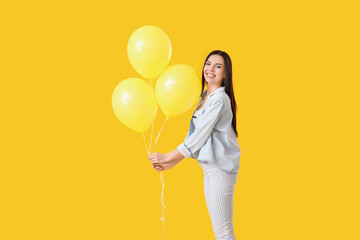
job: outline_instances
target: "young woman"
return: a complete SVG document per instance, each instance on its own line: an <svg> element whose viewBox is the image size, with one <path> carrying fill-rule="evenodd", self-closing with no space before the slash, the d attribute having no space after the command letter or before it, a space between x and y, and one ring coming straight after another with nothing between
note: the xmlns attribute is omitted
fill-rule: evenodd
<svg viewBox="0 0 360 240"><path fill-rule="evenodd" d="M201 98L193 114L189 131L183 143L171 152L166 154L157 152L149 155L149 159L152 163L155 170L160 171L171 169L184 158L192 158L197 159L204 173L204 187L206 202L211 220L214 233L217 240L231 240L235 239L233 223L233 198L234 190L238 175L240 156L240 148L237 140L236 119L236 111L237 107L233 90L232 77L232 66L230 57L226 52L218 50L214 50L206 57L202 74L202 91ZM205 83L208 89L203 93Z"/></svg>

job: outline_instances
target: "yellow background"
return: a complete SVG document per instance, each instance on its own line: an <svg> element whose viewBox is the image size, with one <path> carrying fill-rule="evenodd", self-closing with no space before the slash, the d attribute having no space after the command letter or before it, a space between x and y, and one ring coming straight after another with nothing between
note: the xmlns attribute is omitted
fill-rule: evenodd
<svg viewBox="0 0 360 240"><path fill-rule="evenodd" d="M233 76L236 99L238 105L237 126L241 151L240 170L234 196L234 226L237 239L249 240L360 239L359 96L359 7L352 1L141 1L3 1L0 5L1 42L0 49L1 106L0 197L0 239L163 239L160 174L151 167L141 135L128 129L116 118L111 105L112 92L119 82L129 77L140 77L130 65L126 54L127 40L136 29L145 25L156 25L168 34L172 44L172 56L169 64L186 63L201 72L204 59L211 50L220 49L229 53L233 62ZM205 202L202 171L195 159L185 159L174 168L163 173L165 184L165 203L167 210L165 217L166 239L214 239L212 229ZM154 151L167 153L175 149L185 138L193 109L182 115L167 121ZM154 135L159 131L164 116L160 110L155 120ZM149 142L149 130L145 136Z"/></svg>

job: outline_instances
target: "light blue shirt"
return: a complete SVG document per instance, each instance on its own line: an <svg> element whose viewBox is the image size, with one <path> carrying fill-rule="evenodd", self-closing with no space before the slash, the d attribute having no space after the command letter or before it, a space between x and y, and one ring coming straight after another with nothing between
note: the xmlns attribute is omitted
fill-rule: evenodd
<svg viewBox="0 0 360 240"><path fill-rule="evenodd" d="M232 125L233 114L231 108L231 100L225 91L225 87L220 87L210 94L209 94L203 107L199 111L195 125L192 120L197 109L202 103L207 93L207 89L201 96L201 98L192 116L190 123L190 128L183 143L176 148L187 158L191 157L201 162L206 161L216 162L217 166L229 173L238 173L239 169L240 155L241 151Z"/></svg>

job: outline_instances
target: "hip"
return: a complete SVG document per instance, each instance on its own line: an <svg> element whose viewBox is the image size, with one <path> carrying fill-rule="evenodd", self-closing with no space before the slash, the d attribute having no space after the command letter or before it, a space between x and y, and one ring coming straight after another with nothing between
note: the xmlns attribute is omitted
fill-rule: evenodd
<svg viewBox="0 0 360 240"><path fill-rule="evenodd" d="M211 161L197 160L202 169L204 173L204 174L211 175L218 174L216 175L236 176L237 178L238 173L228 172L230 171L225 170L215 161Z"/></svg>

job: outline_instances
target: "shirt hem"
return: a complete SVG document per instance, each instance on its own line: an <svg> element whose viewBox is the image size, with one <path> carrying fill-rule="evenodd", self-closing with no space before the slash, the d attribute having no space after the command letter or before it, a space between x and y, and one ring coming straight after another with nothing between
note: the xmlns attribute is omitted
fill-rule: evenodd
<svg viewBox="0 0 360 240"><path fill-rule="evenodd" d="M216 161L210 160L196 160L199 162L204 163L211 162L215 163L217 167L229 174L234 174L232 175L238 174L239 171L235 172L233 172L226 170L219 166L219 165Z"/></svg>

